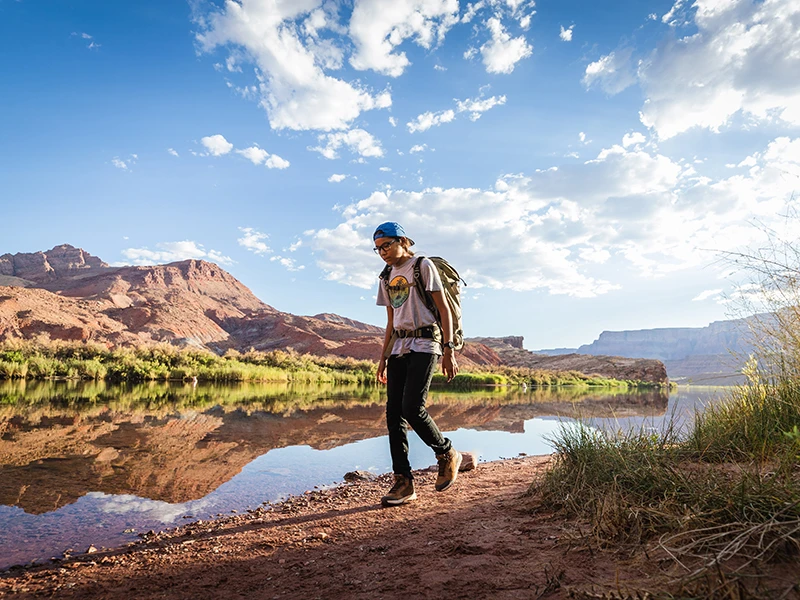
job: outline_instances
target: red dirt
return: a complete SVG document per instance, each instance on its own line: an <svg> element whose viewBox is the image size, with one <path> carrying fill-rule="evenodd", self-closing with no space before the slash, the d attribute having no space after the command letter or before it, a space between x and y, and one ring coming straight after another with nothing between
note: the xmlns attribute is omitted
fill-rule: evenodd
<svg viewBox="0 0 800 600"><path fill-rule="evenodd" d="M0 596L112 599L145 598L323 598L328 600L398 598L564 598L578 590L617 590L619 582L639 580L658 571L655 565L590 548L578 538L576 525L540 510L524 492L549 463L549 457L529 457L479 465L477 470L461 474L452 489L440 494L433 490L434 473L423 471L416 474L418 500L400 507L382 509L378 501L389 485L389 476L304 494L272 507L216 521L195 523L164 533L151 535L129 548L75 557L56 564L9 572L0 577Z"/></svg>

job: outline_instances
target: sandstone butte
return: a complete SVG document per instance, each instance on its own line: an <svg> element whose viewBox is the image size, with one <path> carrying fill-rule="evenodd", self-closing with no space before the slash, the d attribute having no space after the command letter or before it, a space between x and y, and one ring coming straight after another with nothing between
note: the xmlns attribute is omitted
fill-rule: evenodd
<svg viewBox="0 0 800 600"><path fill-rule="evenodd" d="M239 351L289 349L302 353L372 359L379 355L383 333L382 328L329 313L301 317L275 309L258 299L248 288L218 265L201 260L186 260L163 265L113 267L81 249L64 244L43 252L0 255L0 340L49 338L53 340L91 341L112 346L135 346L166 342L177 346L205 348L220 354L231 348ZM562 356L536 355L522 348L522 337L472 339L459 354L459 362L466 367L474 365L508 365L557 371L572 370L591 375L666 384L666 368L657 360L571 354Z"/></svg>

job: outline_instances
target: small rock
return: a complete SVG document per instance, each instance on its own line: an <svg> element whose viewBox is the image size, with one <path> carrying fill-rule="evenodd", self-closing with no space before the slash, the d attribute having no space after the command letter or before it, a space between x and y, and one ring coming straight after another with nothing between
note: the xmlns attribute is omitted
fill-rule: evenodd
<svg viewBox="0 0 800 600"><path fill-rule="evenodd" d="M461 452L462 458L462 462L459 468L461 472L473 470L476 466L478 462L478 457L475 453L471 452Z"/></svg>
<svg viewBox="0 0 800 600"><path fill-rule="evenodd" d="M86 554L90 554L98 552L98 550L94 545L90 545L85 552Z"/></svg>
<svg viewBox="0 0 800 600"><path fill-rule="evenodd" d="M375 479L375 475L371 472L360 470L348 472L344 476L344 480L348 482L363 481L370 481Z"/></svg>
<svg viewBox="0 0 800 600"><path fill-rule="evenodd" d="M110 462L117 459L120 455L119 451L112 447L107 447L102 450L95 458L95 462Z"/></svg>

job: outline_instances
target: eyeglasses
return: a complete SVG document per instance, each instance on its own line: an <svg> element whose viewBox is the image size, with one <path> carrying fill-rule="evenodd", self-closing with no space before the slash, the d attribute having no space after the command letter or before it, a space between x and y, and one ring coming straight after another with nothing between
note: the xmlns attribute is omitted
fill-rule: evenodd
<svg viewBox="0 0 800 600"><path fill-rule="evenodd" d="M380 254L382 252L388 251L390 247L394 244L398 242L398 241L399 240L395 239L373 248L373 250L376 254Z"/></svg>

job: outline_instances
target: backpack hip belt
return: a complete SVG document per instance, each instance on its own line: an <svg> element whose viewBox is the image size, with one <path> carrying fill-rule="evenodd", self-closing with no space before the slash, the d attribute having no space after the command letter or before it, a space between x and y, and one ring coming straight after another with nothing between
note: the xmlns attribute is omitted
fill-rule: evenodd
<svg viewBox="0 0 800 600"><path fill-rule="evenodd" d="M441 333L438 325L430 325L413 330L395 330L395 332L399 338L422 338L431 339L435 341L441 341Z"/></svg>

